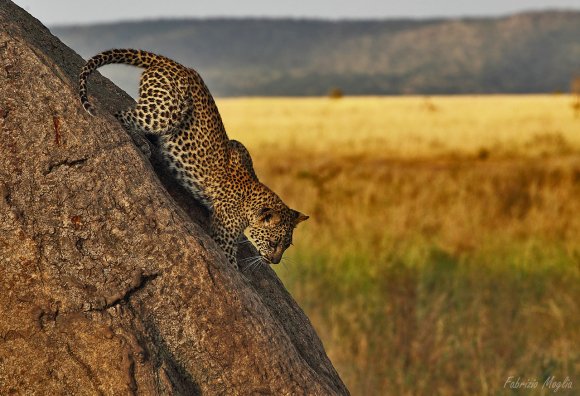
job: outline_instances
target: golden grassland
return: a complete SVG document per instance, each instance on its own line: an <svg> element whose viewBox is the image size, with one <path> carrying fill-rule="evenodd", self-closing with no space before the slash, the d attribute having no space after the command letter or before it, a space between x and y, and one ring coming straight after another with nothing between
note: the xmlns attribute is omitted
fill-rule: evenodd
<svg viewBox="0 0 580 396"><path fill-rule="evenodd" d="M536 390L520 389L521 394L549 394L542 384L546 378L571 379L574 389L562 389L557 394L577 394L580 388L580 118L573 113L573 98L566 95L492 96L276 99L224 99L217 101L230 136L245 143L252 154L258 175L290 205L313 217L296 230L293 247L278 272L317 328L330 356L353 395L419 395L510 394L519 392L504 387L509 376L540 381Z"/></svg>
<svg viewBox="0 0 580 396"><path fill-rule="evenodd" d="M493 151L497 154L510 154L517 150L527 153L531 150L544 149L543 145L549 145L548 149L567 149L558 145L568 143L577 148L580 144L580 136L578 122L574 120L573 98L568 95L545 95L511 96L497 96L399 97L368 97L337 99L317 98L258 98L224 99L219 101L220 110L231 138L240 139L251 149L275 148L288 150L327 151L344 154L383 154L393 157L413 158L453 153L462 154L475 154L483 150Z"/></svg>

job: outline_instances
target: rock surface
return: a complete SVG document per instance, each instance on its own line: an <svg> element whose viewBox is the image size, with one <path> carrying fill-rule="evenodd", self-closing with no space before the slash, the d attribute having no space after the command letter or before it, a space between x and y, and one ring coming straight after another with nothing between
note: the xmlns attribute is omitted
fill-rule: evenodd
<svg viewBox="0 0 580 396"><path fill-rule="evenodd" d="M206 233L206 213L137 148L147 151L147 140L135 137L136 145L111 114L132 104L130 97L96 73L88 86L100 115L94 118L85 113L77 100L77 75L84 61L23 10L6 0L0 2L0 394L321 394L348 394L310 323L269 266L245 274L231 269L222 253ZM243 258L256 253L247 248L239 254Z"/></svg>

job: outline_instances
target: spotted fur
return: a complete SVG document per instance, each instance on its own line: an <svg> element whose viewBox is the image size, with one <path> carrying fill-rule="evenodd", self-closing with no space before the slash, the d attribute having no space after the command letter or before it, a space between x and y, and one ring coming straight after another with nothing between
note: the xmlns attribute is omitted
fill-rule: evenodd
<svg viewBox="0 0 580 396"><path fill-rule="evenodd" d="M113 49L96 55L87 61L80 74L80 100L84 109L92 115L96 113L87 96L87 79L92 72L103 65L117 63L141 67L145 69L141 76L138 102L135 107L117 113L116 117L128 131L159 135L160 151L166 163L181 184L211 211L211 230L214 240L221 246L230 262L236 267L237 244L246 229L261 255L268 263L278 263L284 252L292 242L293 229L308 217L290 208L273 192L257 179L250 154L240 142L228 138L217 107L207 87L198 73L168 58L141 50L125 49Z"/></svg>

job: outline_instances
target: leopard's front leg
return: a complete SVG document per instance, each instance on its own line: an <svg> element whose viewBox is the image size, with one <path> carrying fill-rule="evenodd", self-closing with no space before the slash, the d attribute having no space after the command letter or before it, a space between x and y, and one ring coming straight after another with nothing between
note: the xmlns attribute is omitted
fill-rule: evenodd
<svg viewBox="0 0 580 396"><path fill-rule="evenodd" d="M232 229L232 227L227 227L221 219L214 213L212 217L211 226L211 236L223 250L228 260L234 268L238 269L237 258L236 259L237 251L237 240L239 236L237 230Z"/></svg>

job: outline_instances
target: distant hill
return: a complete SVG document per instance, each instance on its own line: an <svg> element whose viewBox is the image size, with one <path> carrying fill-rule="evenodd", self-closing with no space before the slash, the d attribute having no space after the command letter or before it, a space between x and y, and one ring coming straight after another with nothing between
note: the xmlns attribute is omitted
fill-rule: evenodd
<svg viewBox="0 0 580 396"><path fill-rule="evenodd" d="M553 11L520 14L499 18L412 20L337 21L278 19L214 19L166 20L51 28L52 32L86 58L101 50L117 47L141 48L164 54L198 70L216 95L323 95L333 88L340 88L347 94L428 94L451 93L519 93L568 91L572 77L580 72L580 11ZM117 65L108 74L130 93L136 92L136 75Z"/></svg>

